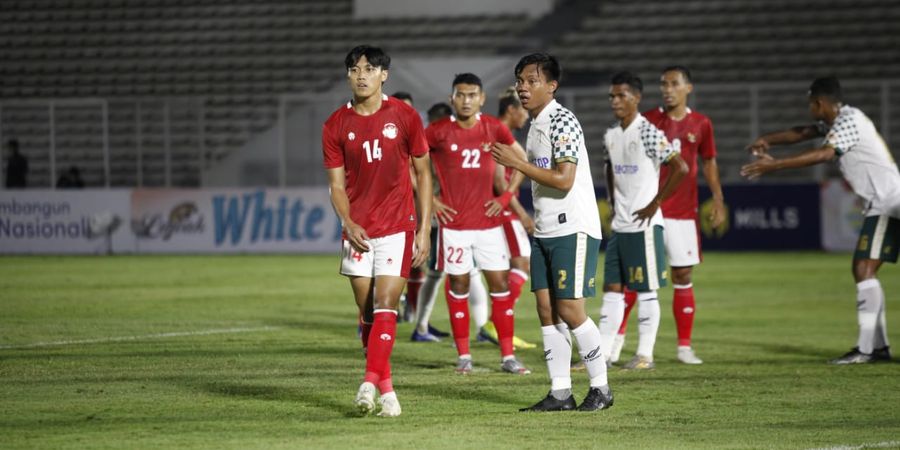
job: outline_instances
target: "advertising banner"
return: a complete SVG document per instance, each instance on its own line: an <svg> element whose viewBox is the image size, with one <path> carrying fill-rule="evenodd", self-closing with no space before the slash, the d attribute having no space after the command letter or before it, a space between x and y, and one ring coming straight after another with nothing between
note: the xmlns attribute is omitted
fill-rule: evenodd
<svg viewBox="0 0 900 450"><path fill-rule="evenodd" d="M0 190L0 254L97 254L129 252L134 251L134 239L128 225L130 214L130 190Z"/></svg>
<svg viewBox="0 0 900 450"><path fill-rule="evenodd" d="M829 251L854 251L864 217L863 212L865 205L864 200L856 195L842 179L835 179L824 182L821 187L821 199L822 247Z"/></svg>
<svg viewBox="0 0 900 450"><path fill-rule="evenodd" d="M285 189L214 189L192 190L170 189L135 189L132 194L131 228L135 235L137 251L143 253L203 253L236 252L281 253L338 252L340 248L341 230L339 221L331 206L328 189L324 187Z"/></svg>

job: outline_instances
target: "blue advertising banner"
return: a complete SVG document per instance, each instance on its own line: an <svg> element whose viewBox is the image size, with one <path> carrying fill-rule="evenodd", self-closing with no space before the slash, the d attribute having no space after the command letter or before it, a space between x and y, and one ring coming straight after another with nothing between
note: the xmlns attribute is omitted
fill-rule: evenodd
<svg viewBox="0 0 900 450"><path fill-rule="evenodd" d="M822 248L820 202L820 186L816 184L784 184L774 185L752 184L722 186L729 217L720 229L713 229L707 217L711 206L711 193L705 185L699 188L699 213L702 248L708 250L793 250ZM605 188L595 187L604 236L610 236L610 210ZM531 189L523 189L519 199L527 209L531 207Z"/></svg>

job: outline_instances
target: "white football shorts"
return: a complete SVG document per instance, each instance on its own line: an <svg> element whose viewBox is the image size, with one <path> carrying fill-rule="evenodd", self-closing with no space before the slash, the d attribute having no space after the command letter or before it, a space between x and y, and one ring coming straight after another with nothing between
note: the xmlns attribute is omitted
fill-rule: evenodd
<svg viewBox="0 0 900 450"><path fill-rule="evenodd" d="M455 230L442 228L439 237L439 242L438 268L451 275L459 275L468 274L476 265L480 270L493 271L510 270L510 257L509 248L501 225L489 229L477 230Z"/></svg>
<svg viewBox="0 0 900 450"><path fill-rule="evenodd" d="M670 267L686 267L698 265L701 260L697 222L691 219L676 219L664 218L664 237L666 252Z"/></svg>
<svg viewBox="0 0 900 450"><path fill-rule="evenodd" d="M380 276L400 276L408 279L413 256L414 238L415 232L400 232L386 236L367 240L370 249L368 252L360 253L353 249L348 240L344 239L342 245L341 274L347 276L375 277Z"/></svg>
<svg viewBox="0 0 900 450"><path fill-rule="evenodd" d="M516 219L512 219L503 223L503 227L504 233L509 246L510 254L510 258L524 257L528 258L531 254L531 245L529 237L520 220Z"/></svg>

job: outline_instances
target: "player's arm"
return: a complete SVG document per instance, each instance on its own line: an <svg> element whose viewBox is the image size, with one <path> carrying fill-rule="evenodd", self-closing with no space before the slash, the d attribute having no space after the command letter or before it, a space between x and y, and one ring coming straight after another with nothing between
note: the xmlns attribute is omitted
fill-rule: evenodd
<svg viewBox="0 0 900 450"><path fill-rule="evenodd" d="M492 217L501 214L510 204L514 198L525 176L520 171L513 171L509 184L505 179L504 166L497 164L495 169L494 178L494 189L498 196L485 204L486 210L486 215ZM519 154L524 155L524 150L517 142L513 142L512 145Z"/></svg>
<svg viewBox="0 0 900 450"><path fill-rule="evenodd" d="M611 213L614 217L615 212L615 208L614 181L614 175L613 166L611 160L607 158L604 163L606 177L607 199L610 205Z"/></svg>
<svg viewBox="0 0 900 450"><path fill-rule="evenodd" d="M494 143L492 150L492 155L495 161L498 163L516 170L533 181L539 184L566 192L570 190L574 184L577 164L572 162L557 162L556 166L545 169L531 164L511 146L498 143Z"/></svg>
<svg viewBox="0 0 900 450"><path fill-rule="evenodd" d="M818 137L822 135L820 129L814 125L805 125L803 126L798 126L785 130L766 134L758 138L752 143L746 147L746 150L755 156L766 155L771 145L786 145L798 143Z"/></svg>
<svg viewBox="0 0 900 450"><path fill-rule="evenodd" d="M711 223L713 228L718 228L724 222L725 216L724 196L722 190L719 171L716 158L702 158L702 171L712 194L713 206L710 216Z"/></svg>
<svg viewBox="0 0 900 450"><path fill-rule="evenodd" d="M421 156L413 156L412 162L416 175L416 184L418 188L415 193L419 215L419 222L415 240L415 251L412 264L413 267L419 267L427 261L430 251L430 240L433 188L431 170L430 154L426 153Z"/></svg>
<svg viewBox="0 0 900 450"><path fill-rule="evenodd" d="M830 145L808 150L789 157L777 159L767 154L753 162L742 166L740 174L749 179L755 179L767 173L785 169L789 169L805 167L833 160L836 155L836 151L834 147Z"/></svg>
<svg viewBox="0 0 900 450"><path fill-rule="evenodd" d="M645 220L650 221L659 208L663 200L667 199L675 190L681 181L688 172L689 168L678 152L673 152L665 162L669 168L668 175L662 187L649 205L637 211L633 214L635 217L634 221L638 222L642 225Z"/></svg>
<svg viewBox="0 0 900 450"><path fill-rule="evenodd" d="M341 221L344 234L351 245L357 252L364 253L370 250L366 242L369 238L364 228L357 224L351 219L350 212L350 202L346 190L346 179L345 170L342 165L341 167L327 169L331 202L337 214Z"/></svg>

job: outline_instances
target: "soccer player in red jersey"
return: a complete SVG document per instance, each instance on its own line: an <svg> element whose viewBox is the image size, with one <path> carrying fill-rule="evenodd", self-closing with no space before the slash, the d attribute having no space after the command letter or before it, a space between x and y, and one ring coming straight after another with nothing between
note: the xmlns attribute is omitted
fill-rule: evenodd
<svg viewBox="0 0 900 450"><path fill-rule="evenodd" d="M366 349L366 372L355 402L362 413L374 411L376 389L381 392L379 417L399 416L401 409L392 385L389 360L396 334L397 306L411 266L419 266L428 257L432 190L432 182L428 149L421 120L417 112L402 101L386 97L381 89L388 76L390 57L379 48L358 45L345 58L347 77L353 98L329 117L323 128L324 165L327 170L332 203L342 223L343 235L341 273L349 278L363 322L363 342ZM409 168L411 159L419 188L416 200L422 219L417 223Z"/></svg>
<svg viewBox="0 0 900 450"><path fill-rule="evenodd" d="M514 316L514 300L510 295L507 280L509 268L509 251L502 227L502 211L507 207L523 178L519 173L495 199L495 187L502 186L503 168L495 163L490 156L491 145L496 142L516 146L524 154L507 128L495 118L480 112L485 100L481 80L473 73L458 74L453 81L451 99L455 115L429 125L426 134L441 190L441 198L435 200L435 211L440 223L438 264L449 275L445 288L453 336L459 356L456 369L459 374L471 373L472 359L469 347L469 274L475 264L481 269L488 283L492 307L491 317L497 330L501 354L501 370L516 374L526 374L531 372L515 358L513 346Z"/></svg>
<svg viewBox="0 0 900 450"><path fill-rule="evenodd" d="M712 123L708 117L693 110L687 106L687 99L693 88L690 71L685 66L669 66L662 71L660 83L664 106L644 112L644 116L665 134L688 164L689 172L670 197L663 201L661 207L665 224L664 233L666 250L671 268L674 291L673 308L678 338L677 359L685 364L703 364L694 353L691 344L695 307L695 301L692 285L692 268L701 262L699 237L697 179L698 169L697 156L702 160L702 171L712 193L713 201L709 219L713 228L720 227L727 213L725 208L716 158L716 149ZM617 361L623 345L628 315L637 297L636 292L628 291L625 298L626 308L621 327L614 343L610 361ZM670 168L666 166L661 166L660 180L666 180Z"/></svg>

